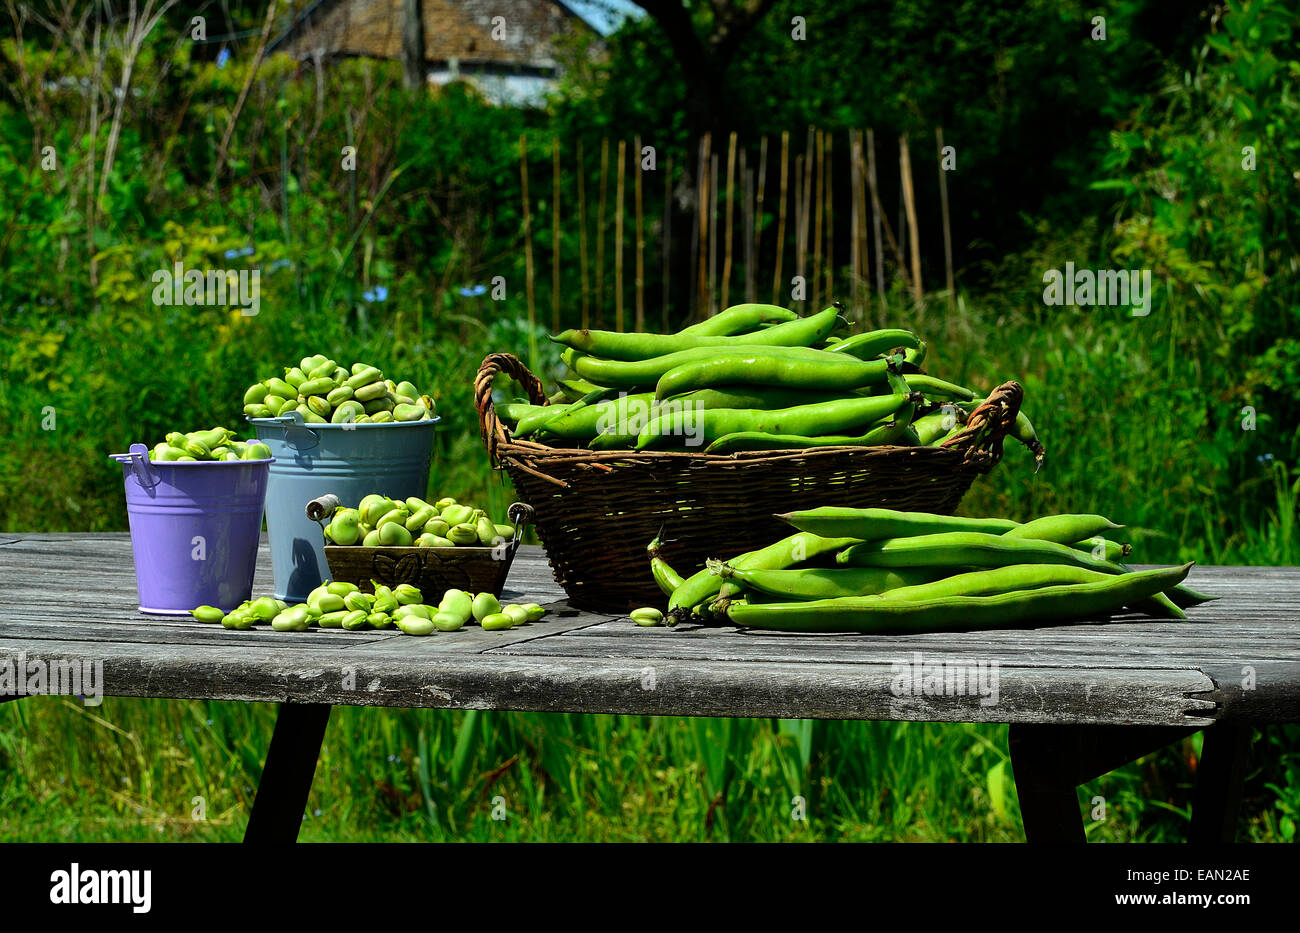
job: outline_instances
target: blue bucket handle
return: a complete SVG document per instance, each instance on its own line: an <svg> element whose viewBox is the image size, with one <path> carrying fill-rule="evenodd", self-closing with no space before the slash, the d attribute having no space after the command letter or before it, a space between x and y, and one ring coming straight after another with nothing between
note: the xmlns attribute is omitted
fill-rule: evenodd
<svg viewBox="0 0 1300 933"><path fill-rule="evenodd" d="M141 443L135 443L129 446L129 454L112 454L111 458L124 465L130 465L140 485L147 489L157 486L161 480L158 474L152 469L147 447Z"/></svg>
<svg viewBox="0 0 1300 933"><path fill-rule="evenodd" d="M294 410L288 414L276 416L267 420L280 426L284 430L286 446L298 451L309 450L319 445L320 435L306 425L301 412Z"/></svg>

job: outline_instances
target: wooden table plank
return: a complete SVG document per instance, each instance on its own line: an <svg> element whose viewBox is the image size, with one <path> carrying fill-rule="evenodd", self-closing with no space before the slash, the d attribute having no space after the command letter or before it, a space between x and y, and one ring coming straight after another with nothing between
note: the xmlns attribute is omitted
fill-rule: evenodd
<svg viewBox="0 0 1300 933"><path fill-rule="evenodd" d="M103 694L111 696L192 698L242 701L658 715L910 720L960 722L1063 722L1121 724L1202 725L1215 721L1216 707L1206 696L1214 688L1210 679L1195 671L1141 671L1141 677L1094 671L1085 682L1072 673L1032 667L1000 668L997 703L982 704L978 693L950 696L899 696L893 689L897 677L888 664L818 664L814 677L805 663L720 661L659 663L641 658L561 659L479 655L472 664L426 657L378 656L355 650L285 652L256 646L195 649L171 645L122 645L104 665ZM83 662L87 657L64 642L28 642L23 650L49 664Z"/></svg>
<svg viewBox="0 0 1300 933"><path fill-rule="evenodd" d="M1224 718L1258 722L1300 721L1300 568L1195 568L1189 583L1226 598L1191 610L1192 622L1138 622L1122 617L1079 625L936 635L892 636L809 636L690 626L644 629L627 621L568 608L539 548L522 548L507 582L507 599L556 604L545 621L494 634L477 628L419 639L388 632L234 632L181 617L145 616L137 611L128 535L11 535L0 538L0 658L37 657L47 661L102 661L107 695L183 697L278 702L682 715L757 716L1196 726ZM918 655L926 663L997 666L997 703L982 702L978 694L899 696L898 675ZM269 550L263 540L254 592L270 587ZM1241 685L1248 667L1257 683Z"/></svg>

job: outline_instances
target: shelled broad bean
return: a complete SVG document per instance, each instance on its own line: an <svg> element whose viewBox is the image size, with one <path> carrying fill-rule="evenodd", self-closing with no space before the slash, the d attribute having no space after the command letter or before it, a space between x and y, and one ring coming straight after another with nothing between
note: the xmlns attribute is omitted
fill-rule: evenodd
<svg viewBox="0 0 1300 933"><path fill-rule="evenodd" d="M149 454L150 460L154 462L244 461L269 459L272 455L269 447L265 444L252 439L245 441L238 440L235 432L223 427L216 427L211 429L186 433L172 432L152 448Z"/></svg>
<svg viewBox="0 0 1300 933"><path fill-rule="evenodd" d="M297 366L285 367L283 377L271 377L249 386L243 397L244 414L250 418L271 418L297 411L305 422L315 424L354 424L421 421L431 419L436 413L436 406L432 398L407 381L397 382L385 378L381 368L368 363L358 362L346 368L324 355L318 354L302 359Z"/></svg>
<svg viewBox="0 0 1300 933"><path fill-rule="evenodd" d="M424 604L420 589L409 584L390 587L372 580L373 593L362 592L355 584L343 581L327 581L310 592L305 602L292 606L268 596L246 601L228 612L207 604L195 608L190 612L197 621L212 624L219 623L229 629L245 631L266 623L275 631L303 632L313 627L350 630L382 630L394 627L403 634L419 636L458 631L471 621L477 622L486 630L505 630L541 620L549 610L537 603L501 605L492 593L482 593L472 596L460 590L447 589L437 607ZM488 607L500 620L493 618L492 624L484 624L489 617Z"/></svg>
<svg viewBox="0 0 1300 933"><path fill-rule="evenodd" d="M484 510L457 502L454 498L446 497L430 502L418 497L409 497L403 500L389 498L381 494L371 494L362 498L356 507L339 506L332 512L323 532L327 543L343 546L392 547L491 547L505 544L514 538L516 527L508 522L494 523Z"/></svg>

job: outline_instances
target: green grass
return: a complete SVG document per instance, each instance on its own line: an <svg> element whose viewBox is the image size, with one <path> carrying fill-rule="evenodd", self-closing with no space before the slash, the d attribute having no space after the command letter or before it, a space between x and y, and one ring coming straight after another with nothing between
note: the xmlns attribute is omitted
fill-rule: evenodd
<svg viewBox="0 0 1300 933"><path fill-rule="evenodd" d="M665 718L339 708L331 718L300 838L313 841L419 840L784 841L1015 841L1023 838L1003 726ZM233 841L242 837L275 713L272 705L108 699L96 710L62 698L28 698L0 707L0 841ZM1191 739L1082 787L1080 804L1089 810L1096 794L1106 797L1106 820L1089 824L1089 838L1100 841L1176 841L1184 838L1191 795L1189 764L1200 742ZM1242 839L1278 840L1280 812L1271 805L1261 739L1247 788ZM793 818L803 797L804 821Z"/></svg>

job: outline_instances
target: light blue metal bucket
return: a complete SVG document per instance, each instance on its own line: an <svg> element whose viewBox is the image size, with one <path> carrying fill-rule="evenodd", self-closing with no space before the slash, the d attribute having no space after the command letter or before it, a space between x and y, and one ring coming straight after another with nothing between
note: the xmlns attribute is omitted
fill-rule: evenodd
<svg viewBox="0 0 1300 933"><path fill-rule="evenodd" d="M426 494L431 461L434 430L439 418L422 421L349 424L306 424L297 411L271 419L248 419L255 429L258 439L269 446L275 461L271 464L265 510L272 557L275 597L290 602L300 602L329 575L321 527L306 516L305 507L309 501L331 492L347 505L354 506L366 495L377 492L395 498L422 497Z"/></svg>

